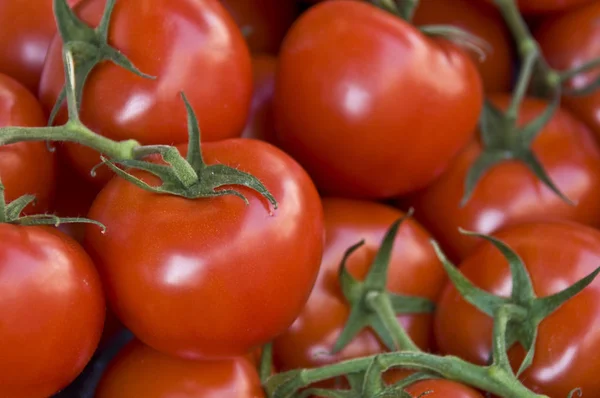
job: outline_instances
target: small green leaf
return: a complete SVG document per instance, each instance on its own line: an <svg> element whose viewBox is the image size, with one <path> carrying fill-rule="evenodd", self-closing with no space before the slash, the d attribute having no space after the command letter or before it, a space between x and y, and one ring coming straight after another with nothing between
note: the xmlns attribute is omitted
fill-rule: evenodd
<svg viewBox="0 0 600 398"><path fill-rule="evenodd" d="M435 309L435 303L430 300L426 298L415 296L398 295L392 293L388 293L394 311L398 314L432 313Z"/></svg>
<svg viewBox="0 0 600 398"><path fill-rule="evenodd" d="M201 133L198 120L196 115L187 98L182 91L181 95L185 104L188 122L187 121L188 133L188 144L187 161L196 172L198 175L206 167L201 150Z"/></svg>
<svg viewBox="0 0 600 398"><path fill-rule="evenodd" d="M540 298L535 301L532 306L532 311L540 321L558 309L561 305L582 291L586 287L593 282L596 277L600 272L600 267L599 267L585 277L576 282L576 283L561 291L552 295Z"/></svg>
<svg viewBox="0 0 600 398"><path fill-rule="evenodd" d="M345 325L337 339L332 349L333 354L339 353L343 349L364 329L369 326L370 318L360 304L352 306L350 313Z"/></svg>
<svg viewBox="0 0 600 398"><path fill-rule="evenodd" d="M415 210L411 208L404 216L394 222L387 231L380 247L375 257L364 282L366 290L373 290L384 291L386 287L387 275L394 243L397 233L402 223L407 219L411 217Z"/></svg>
<svg viewBox="0 0 600 398"><path fill-rule="evenodd" d="M490 149L499 151L507 149L506 142L504 133L516 127L506 117L502 110L497 107L489 100L485 99L481 115L479 121L481 139L484 149Z"/></svg>
<svg viewBox="0 0 600 398"><path fill-rule="evenodd" d="M352 276L348 271L346 265L348 258L357 250L365 244L364 240L361 241L348 248L344 254L338 272L338 278L342 292L346 300L350 303L356 302L361 299L362 291L361 283Z"/></svg>
<svg viewBox="0 0 600 398"><path fill-rule="evenodd" d="M507 299L496 296L481 289L472 284L447 258L435 240L431 240L434 249L453 285L465 300L483 312L493 317L493 315L497 308L498 308L507 302Z"/></svg>
<svg viewBox="0 0 600 398"><path fill-rule="evenodd" d="M546 172L543 166L539 161L532 151L521 153L520 160L525 163L530 170L549 188L565 202L571 206L575 206L576 204L563 194L560 190L554 183Z"/></svg>
<svg viewBox="0 0 600 398"><path fill-rule="evenodd" d="M500 240L491 236L468 231L460 228L460 232L465 235L481 238L491 243L499 251L509 264L512 278L512 294L511 294L514 304L529 304L535 297L533 286L530 276L521 258L510 247Z"/></svg>
<svg viewBox="0 0 600 398"><path fill-rule="evenodd" d="M464 193L459 205L462 209L468 203L475 189L477 184L488 170L500 163L507 160L513 159L513 153L505 150L491 150L485 149L473 163L469 169L466 177Z"/></svg>

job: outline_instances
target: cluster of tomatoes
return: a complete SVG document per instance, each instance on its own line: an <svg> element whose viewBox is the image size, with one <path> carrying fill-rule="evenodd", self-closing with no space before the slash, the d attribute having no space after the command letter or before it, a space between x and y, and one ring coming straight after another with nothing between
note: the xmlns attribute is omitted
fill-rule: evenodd
<svg viewBox="0 0 600 398"><path fill-rule="evenodd" d="M484 291L503 298L488 303L514 305L531 315L507 323L508 360L515 372L526 359L532 363L518 375L525 397L566 397L579 387L586 398L600 396L600 279L577 285L600 265L600 92L593 90L599 84L600 2L591 0L116 0L1 0L0 11L0 398L89 397L109 398L198 397L262 398L279 392L266 387L269 374L328 366L391 351L383 331L408 338L416 351L458 357L482 367L496 361L497 317L473 303ZM435 367L403 386L397 397L485 397L487 385L504 392L500 381L470 385L472 367L450 375ZM294 396L383 398L382 390L422 370L418 363L383 374L384 383L370 392L351 375L318 381L317 388ZM366 298L371 266L384 261L386 274L378 292L394 299L392 318L401 326L390 328ZM116 355L94 383L81 382L124 329L135 335ZM477 291L470 298L449 273L434 240ZM534 96L536 82L559 88L560 94ZM505 243L518 257L481 238L487 233ZM382 245L395 222L403 220L387 250ZM514 263L522 260L528 277L515 277ZM524 60L535 51L535 67L528 69ZM553 98L561 98L560 107L552 108ZM353 317L359 304L364 318ZM348 289L342 279L356 279ZM563 293L576 284L577 294Z"/></svg>

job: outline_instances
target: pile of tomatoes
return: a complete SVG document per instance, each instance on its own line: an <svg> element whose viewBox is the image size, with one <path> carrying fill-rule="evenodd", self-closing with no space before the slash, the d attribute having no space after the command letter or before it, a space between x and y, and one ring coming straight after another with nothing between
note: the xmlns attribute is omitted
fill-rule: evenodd
<svg viewBox="0 0 600 398"><path fill-rule="evenodd" d="M496 315L480 310L450 279L435 242L473 286L535 312L545 296L563 299L530 330L535 351L530 366L514 377L524 397L567 398L578 387L583 397L600 397L600 280L589 279L576 293L563 298L560 293L600 267L600 114L600 24L600 2L591 0L75 0L0 1L0 398L317 397L384 397L384 389L415 376L392 396L483 398L492 382L473 383L467 366L463 377L434 367L416 378L417 362L381 372L380 384L358 380L354 371L313 384L319 390L304 390L308 382L286 396L272 385L283 372L331 367L344 361L394 351L378 330L390 331L357 286L379 261L387 264L377 293L423 304L418 310L397 304L392 315L418 352L454 356L479 366L496 365ZM526 358L525 334L515 334L505 349L514 372ZM514 259L481 235L493 235L514 251ZM522 261L529 279L514 277L516 260ZM361 325L339 347L349 321ZM527 56L533 54L536 61L527 80ZM354 317L357 306L371 313L360 319ZM402 219L395 237L389 230Z"/></svg>

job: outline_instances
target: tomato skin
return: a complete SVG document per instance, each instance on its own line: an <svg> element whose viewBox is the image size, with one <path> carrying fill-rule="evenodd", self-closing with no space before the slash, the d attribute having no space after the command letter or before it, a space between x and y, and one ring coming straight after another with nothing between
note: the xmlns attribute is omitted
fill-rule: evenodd
<svg viewBox="0 0 600 398"><path fill-rule="evenodd" d="M600 3L594 2L587 6L563 13L553 18L549 18L543 22L535 32L535 38L540 44L543 53L550 65L559 70L567 70L592 60L600 55L598 51L600 44L600 27L597 22L600 17ZM563 96L562 101L563 105L569 109L592 128L600 140L600 90L585 96ZM578 76L570 82L576 88L581 88L587 86L600 76L598 69ZM574 41L577 45L573 46Z"/></svg>
<svg viewBox="0 0 600 398"><path fill-rule="evenodd" d="M218 398L222 397L235 398L261 398L265 396L257 373L251 362L243 357L220 361L189 361L164 355L144 345L137 340L133 340L124 347L111 362L99 384L95 398L129 398L133 397L156 398L172 397L185 398Z"/></svg>
<svg viewBox="0 0 600 398"><path fill-rule="evenodd" d="M281 371L305 367L312 368L349 359L388 351L371 330L362 331L346 348L336 354L330 353L348 318L349 306L341 292L338 281L338 270L345 251L364 238L366 243L349 258L347 263L348 269L355 278L364 279L387 230L403 213L389 206L373 202L336 198L324 198L323 203L325 218L326 241L319 276L309 299L302 312L291 327L274 341L274 362L277 369ZM413 219L406 219L400 228L394 244L388 275L388 289L397 293L425 297L435 301L446 280L445 273L429 242L432 236ZM424 314L398 316L398 318L416 344L426 351L432 348L432 316Z"/></svg>
<svg viewBox="0 0 600 398"><path fill-rule="evenodd" d="M449 397L456 398L483 398L483 395L470 387L453 381L441 379L428 380L420 381L411 385L405 389L412 397L418 398L426 395L429 398L445 398Z"/></svg>
<svg viewBox="0 0 600 398"><path fill-rule="evenodd" d="M104 62L92 71L85 87L82 103L81 120L93 131L115 140L135 139L144 144L175 144L187 142L186 112L179 93L183 90L198 115L203 141L213 141L240 136L249 111L252 92L252 76L250 55L240 31L225 9L216 0L133 0L117 3L114 8L108 42L123 52L142 72L158 77L156 80L144 79L109 62ZM54 37L42 75L40 98L47 109L51 109L64 82L60 39ZM113 174L105 168L100 169L101 174L94 179L89 174L91 168L100 162L99 155L92 150L73 144L64 144L66 155L81 174L103 186ZM98 25L106 0L83 0L76 8L77 15L92 26ZM57 121L64 122L66 117L66 106ZM200 82L198 72L203 71Z"/></svg>
<svg viewBox="0 0 600 398"><path fill-rule="evenodd" d="M296 17L297 8L294 1L268 0L220 0L222 4L230 13L240 28L249 30L246 40L250 49L254 53L261 53L278 54L281 43L286 33Z"/></svg>
<svg viewBox="0 0 600 398"><path fill-rule="evenodd" d="M600 383L592 371L600 365L600 339L596 326L600 320L600 279L596 279L580 293L565 303L540 324L533 365L520 376L524 384L535 392L555 397L567 396L574 387L581 387L585 395L596 396L600 393ZM507 244L522 258L531 277L536 295L542 297L556 293L592 272L600 263L600 232L590 227L570 222L547 222L522 224L502 230L495 235ZM452 286L448 283L439 299L435 319L435 334L440 350L444 353L456 355L479 364L486 363L490 350L493 324L491 318L463 300ZM484 243L460 264L460 271L475 285L491 293L505 297L510 294L511 282L508 264L498 251L489 244ZM512 366L520 364L524 356L523 348L515 346L508 351Z"/></svg>
<svg viewBox="0 0 600 398"><path fill-rule="evenodd" d="M8 145L0 146L0 177L6 190L6 200L10 202L25 194L36 194L37 204L30 205L25 209L26 213L42 213L47 211L52 201L55 189L56 169L55 155L49 151L44 142L20 142ZM15 80L5 75L0 73L0 127L14 126L27 127L37 127L46 125L45 117L41 106L33 95L23 86Z"/></svg>
<svg viewBox="0 0 600 398"><path fill-rule="evenodd" d="M494 7L482 2L474 2L470 0L427 0L419 3L412 22L417 25L449 24L460 28L486 41L491 47L491 51L487 53L484 62L476 61L476 65L482 77L483 84L486 92L504 92L510 90L512 78L512 62L513 54L511 38L500 13Z"/></svg>
<svg viewBox="0 0 600 398"><path fill-rule="evenodd" d="M52 228L46 227L24 227L0 223L0 316L2 323L0 330L0 396L27 398L45 398L66 386L79 374L90 359L99 341L103 325L105 308L100 279L90 259L81 247L67 236Z"/></svg>
<svg viewBox="0 0 600 398"><path fill-rule="evenodd" d="M250 139L233 139L203 145L203 152L206 162L232 165L257 177L278 200L279 208L270 215L267 200L246 188L239 188L251 203L247 206L240 198L230 195L207 199L189 200L173 196L151 194L119 178L114 179L98 194L88 216L103 223L109 229L105 235L93 228L87 230L86 247L96 260L109 300L118 318L143 342L160 351L186 358L218 358L242 355L267 342L290 326L306 301L318 272L323 246L323 222L322 207L316 189L303 169L287 155L270 144ZM157 183L156 178L136 172L150 183ZM265 303L265 295L274 299Z"/></svg>
<svg viewBox="0 0 600 398"><path fill-rule="evenodd" d="M49 45L56 31L55 21L53 15L52 0L37 0L27 1L26 9L23 2L10 0L0 2L0 73L6 74L17 80L32 92L37 93L41 73ZM80 0L67 0L68 5L72 6Z"/></svg>
<svg viewBox="0 0 600 398"><path fill-rule="evenodd" d="M370 198L382 198L403 194L424 187L440 174L459 150L472 137L482 103L481 80L471 59L458 48L443 40L435 41L426 37L411 25L372 5L357 1L333 0L315 5L303 14L288 32L281 51L276 79L274 111L278 143L305 167L323 193L334 196Z"/></svg>
<svg viewBox="0 0 600 398"><path fill-rule="evenodd" d="M557 12L569 9L589 3L592 3L596 0L518 0L517 2L521 12L525 14L537 14Z"/></svg>
<svg viewBox="0 0 600 398"><path fill-rule="evenodd" d="M459 204L463 194L467 171L481 152L480 140L472 141L459 155L444 175L426 189L408 198L407 202L415 208L415 216L438 238L444 249L451 258L459 260L465 258L478 242L459 233L459 227L485 234L489 234L503 227L529 221L543 221L553 219L565 219L596 226L600 224L600 150L588 128L567 111L560 109L534 141L533 150L551 178L563 193L578 205L572 206L564 202L538 179L524 164L514 161L502 163L490 169L479 182L465 207L460 208ZM520 112L520 123L525 123L540 115L547 105L540 100L527 97ZM490 98L498 106L506 108L510 100L508 95L495 95Z"/></svg>
<svg viewBox="0 0 600 398"><path fill-rule="evenodd" d="M273 110L273 100L277 59L276 57L264 54L254 55L252 60L254 88L250 114L244 130L242 134L242 138L252 138L274 143L276 134L274 129Z"/></svg>

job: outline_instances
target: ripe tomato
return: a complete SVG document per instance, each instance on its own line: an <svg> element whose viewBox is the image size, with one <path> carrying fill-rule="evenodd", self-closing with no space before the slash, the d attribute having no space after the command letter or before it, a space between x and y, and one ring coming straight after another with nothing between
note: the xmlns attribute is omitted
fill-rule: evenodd
<svg viewBox="0 0 600 398"><path fill-rule="evenodd" d="M294 1L269 0L220 0L224 6L231 14L238 25L246 35L246 40L251 51L255 53L266 53L277 54L284 36L296 17L297 9Z"/></svg>
<svg viewBox="0 0 600 398"><path fill-rule="evenodd" d="M185 113L179 94L183 89L199 116L203 140L211 141L240 136L248 114L252 91L252 80L250 56L242 35L232 19L219 2L212 0L131 0L117 2L111 19L109 42L121 51L143 72L156 76L156 80L144 79L109 62L104 62L92 71L84 90L81 115L82 121L95 132L116 140L135 139L144 144L166 144L187 142L187 129ZM48 110L53 106L64 81L60 39L56 37L50 47L40 86L40 98ZM82 175L88 178L91 168L100 162L98 153L74 144L64 144L66 154ZM76 12L86 22L93 26L98 25L106 0L83 0L76 8ZM105 168L101 168L103 173L93 180L102 185L113 175ZM59 120L64 122L66 113L65 107Z"/></svg>
<svg viewBox="0 0 600 398"><path fill-rule="evenodd" d="M592 60L599 56L598 38L600 37L600 27L597 22L600 17L600 2L593 2L587 6L576 9L545 20L535 32L535 37L538 41L547 60L551 66L560 70L567 70ZM564 96L562 100L564 105L590 126L600 139L600 90L585 96ZM571 81L573 88L582 88L588 85L600 77L600 72L597 70L579 75ZM571 43L577 43L576 47Z"/></svg>
<svg viewBox="0 0 600 398"><path fill-rule="evenodd" d="M491 50L486 56L485 61L475 63L482 77L484 87L486 92L502 92L510 90L512 78L512 44L510 35L500 13L493 7L487 4L470 0L428 0L420 2L413 19L413 23L420 25L449 24L460 28L484 40L491 46Z"/></svg>
<svg viewBox="0 0 600 398"><path fill-rule="evenodd" d="M241 137L258 139L273 143L275 139L274 123L273 118L273 99L277 58L269 55L255 55L252 62L254 79L254 90L250 114L245 128Z"/></svg>
<svg viewBox="0 0 600 398"><path fill-rule="evenodd" d="M505 162L490 169L479 182L466 206L460 209L459 204L463 194L467 171L481 152L480 140L475 140L465 147L446 172L429 187L407 199L415 209L415 215L439 240L444 249L451 258L462 259L476 246L476 241L459 233L459 227L485 234L490 234L502 227L529 221L540 221L552 219L564 219L600 226L600 151L590 130L567 111L560 109L534 141L533 150L551 178L563 193L578 205L573 206L566 203L548 188L522 163L515 161ZM547 105L539 99L526 98L520 112L520 123L526 123L540 115ZM498 95L491 98L498 107L506 108L510 100L507 95Z"/></svg>
<svg viewBox="0 0 600 398"><path fill-rule="evenodd" d="M481 80L473 63L465 53L447 41L429 39L411 25L372 5L357 1L333 0L314 5L300 17L290 30L282 46L276 79L274 111L278 143L304 166L324 193L343 196L380 198L403 194L424 187L440 174L473 134L482 104Z"/></svg>
<svg viewBox="0 0 600 398"><path fill-rule="evenodd" d="M416 382L405 389L412 397L417 398L421 397L434 398L445 398L449 397L456 398L484 398L481 394L472 388L453 381L441 379L433 379Z"/></svg>
<svg viewBox="0 0 600 398"><path fill-rule="evenodd" d="M533 363L521 376L522 382L533 391L555 397L566 397L572 388L581 387L585 395L596 396L600 393L600 383L593 370L600 366L600 338L596 326L600 320L600 279L596 279L581 292L566 302L540 324ZM522 224L503 230L495 235L502 240L522 258L530 275L536 295L541 298L556 293L592 272L600 263L600 232L590 227L574 223L561 222ZM487 363L490 352L493 323L490 317L462 299L454 287L449 282L439 299L435 319L435 335L441 351L480 364ZM505 297L510 295L512 283L508 263L498 250L488 243L484 243L461 263L460 270L473 284L486 291ZM517 343L508 353L515 370L523 359L525 352Z"/></svg>
<svg viewBox="0 0 600 398"><path fill-rule="evenodd" d="M99 384L95 398L129 398L133 397L156 398L171 397L190 398L194 397L211 398L264 398L264 394L256 369L248 359L241 357L220 361L190 361L164 355L144 345L137 340L133 340L124 347L110 363Z"/></svg>
<svg viewBox="0 0 600 398"><path fill-rule="evenodd" d="M346 323L349 313L349 306L340 289L338 281L338 270L345 252L351 246L365 238L365 245L352 254L347 261L348 270L355 278L364 279L387 231L392 223L402 216L401 212L389 206L372 202L333 198L324 198L323 203L325 218L326 240L320 272L315 286L305 307L291 327L274 341L274 364L279 371L307 367L311 368L334 363L347 359L388 351L372 331L366 329L356 336L349 345L335 355L331 353L333 347ZM395 293L418 296L436 300L438 295L446 280L444 271L429 242L432 236L413 219L407 219L401 226L395 241L388 272L388 288ZM398 318L417 345L427 351L432 348L432 316L428 314L400 315Z"/></svg>
<svg viewBox="0 0 600 398"><path fill-rule="evenodd" d="M2 322L0 333L0 397L45 398L65 387L79 374L90 359L99 341L103 326L105 309L102 287L97 273L89 257L76 242L53 228L45 227L24 227L0 223L0 318Z"/></svg>
<svg viewBox="0 0 600 398"><path fill-rule="evenodd" d="M578 6L588 3L592 3L596 0L517 0L520 11L525 14L537 14L563 11Z"/></svg>
<svg viewBox="0 0 600 398"><path fill-rule="evenodd" d="M175 196L151 194L120 178L112 179L97 197L88 216L103 223L108 229L105 235L90 227L86 236L87 247L94 258L105 283L106 294L117 316L143 342L160 351L188 358L212 358L241 355L271 340L289 327L305 304L318 272L323 246L323 219L321 203L315 188L304 170L288 156L271 145L257 140L237 139L205 144L202 149L207 164L219 163L234 166L257 177L279 202L279 208L270 216L267 201L248 188L239 188L251 203L247 206L240 198L230 195L206 199L190 200ZM157 178L136 172L151 184L157 183Z"/></svg>
<svg viewBox="0 0 600 398"><path fill-rule="evenodd" d="M45 58L51 41L56 29L51 0L35 0L24 3L17 0L8 0L0 2L0 72L15 78L32 92L36 94ZM72 6L80 0L67 0L68 4Z"/></svg>
<svg viewBox="0 0 600 398"><path fill-rule="evenodd" d="M8 145L0 146L0 178L6 190L6 200L11 201L25 194L35 194L37 199L36 206L29 205L24 211L28 213L34 212L42 213L48 210L55 192L56 163L54 154L48 150L44 142L20 142ZM23 86L13 79L0 73L0 127L12 126L31 127L46 126L45 116L42 109L35 97Z"/></svg>

